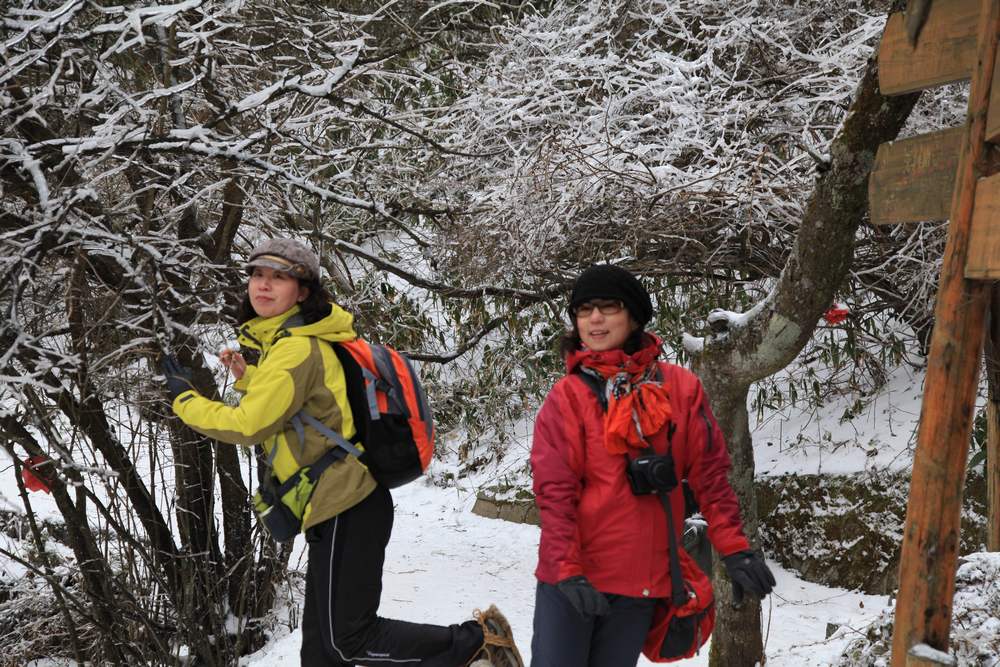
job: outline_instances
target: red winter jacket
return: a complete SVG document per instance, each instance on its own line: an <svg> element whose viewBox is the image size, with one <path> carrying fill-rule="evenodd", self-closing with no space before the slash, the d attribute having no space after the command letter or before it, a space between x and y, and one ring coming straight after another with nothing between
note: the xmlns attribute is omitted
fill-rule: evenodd
<svg viewBox="0 0 1000 667"><path fill-rule="evenodd" d="M588 352L578 352L567 358L567 375L552 388L536 419L531 456L533 485L542 525L536 578L552 585L570 576L585 575L599 591L635 597L668 597L671 593L665 511L655 495L633 496L626 477L624 455L612 455L604 447L603 410L591 388L574 371ZM723 436L711 412L702 385L694 374L676 365L658 362L669 393L676 430L672 438L672 452L678 479L686 479L708 523L708 538L723 557L750 547L743 532L737 499L727 479L730 462ZM680 485L670 494L676 535L682 536L684 513L683 492ZM667 428L647 438L659 454L667 453Z"/></svg>

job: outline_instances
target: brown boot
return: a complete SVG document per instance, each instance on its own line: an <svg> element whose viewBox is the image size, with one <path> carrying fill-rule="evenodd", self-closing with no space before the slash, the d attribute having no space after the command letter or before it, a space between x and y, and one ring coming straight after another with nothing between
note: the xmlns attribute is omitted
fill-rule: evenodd
<svg viewBox="0 0 1000 667"><path fill-rule="evenodd" d="M491 605L486 611L475 610L474 617L482 626L484 637L484 644L482 648L473 658L472 664L477 666L484 661L493 667L524 667L524 662L514 642L511 629L509 623L495 605Z"/></svg>

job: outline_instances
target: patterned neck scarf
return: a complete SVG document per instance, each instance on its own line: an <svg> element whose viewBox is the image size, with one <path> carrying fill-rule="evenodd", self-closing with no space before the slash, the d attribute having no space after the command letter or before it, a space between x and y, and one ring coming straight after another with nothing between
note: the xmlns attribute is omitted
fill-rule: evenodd
<svg viewBox="0 0 1000 667"><path fill-rule="evenodd" d="M650 446L646 439L666 427L672 414L669 392L659 376L658 358L662 343L654 334L645 333L643 347L630 356L620 349L598 352L583 350L572 353L566 361L571 371L579 365L580 371L598 378L605 383L608 407L604 420L606 450L612 454L626 454L629 448L641 449Z"/></svg>

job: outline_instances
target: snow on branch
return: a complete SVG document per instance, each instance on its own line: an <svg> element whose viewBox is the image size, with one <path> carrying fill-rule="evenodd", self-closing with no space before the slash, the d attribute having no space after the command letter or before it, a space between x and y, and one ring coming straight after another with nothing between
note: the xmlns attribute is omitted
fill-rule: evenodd
<svg viewBox="0 0 1000 667"><path fill-rule="evenodd" d="M444 296L471 299L480 299L486 296L496 296L512 298L529 302L536 302L550 298L559 290L552 288L541 291L532 291L492 286L470 287L460 287L447 284L420 276L399 265L377 256L354 244L342 240L334 241L335 247L356 256L360 257L384 270L402 278L411 284L440 294Z"/></svg>
<svg viewBox="0 0 1000 667"><path fill-rule="evenodd" d="M328 97L337 85L341 83L353 67L364 46L364 40L356 39L341 44L347 54L341 57L341 65L331 71L314 71L304 75L296 75L284 78L259 91L249 95L232 105L232 113L241 113L269 103L276 98L289 92L295 92L312 97ZM319 83L309 84L304 82L318 78L322 79Z"/></svg>

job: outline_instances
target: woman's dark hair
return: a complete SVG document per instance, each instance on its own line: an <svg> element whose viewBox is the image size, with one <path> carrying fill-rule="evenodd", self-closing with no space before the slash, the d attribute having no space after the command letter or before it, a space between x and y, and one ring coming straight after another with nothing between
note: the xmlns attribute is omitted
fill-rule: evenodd
<svg viewBox="0 0 1000 667"><path fill-rule="evenodd" d="M305 324L312 324L330 315L333 297L317 278L297 279L300 286L308 288L309 292L305 300L299 304L301 314ZM249 294L245 293L237 311L237 320L240 325L258 316L250 301Z"/></svg>
<svg viewBox="0 0 1000 667"><path fill-rule="evenodd" d="M566 332L560 339L560 345L559 349L561 357L565 359L569 354L582 348L582 341L579 334L578 326L574 318L572 328ZM630 355L642 348L644 332L643 327L639 326L630 334L623 344L622 348L625 353Z"/></svg>

